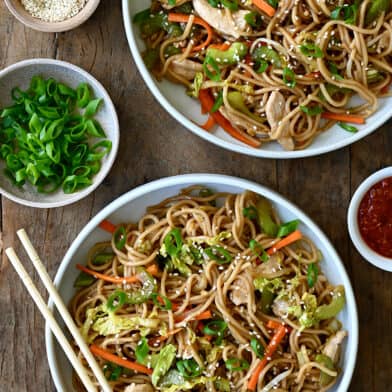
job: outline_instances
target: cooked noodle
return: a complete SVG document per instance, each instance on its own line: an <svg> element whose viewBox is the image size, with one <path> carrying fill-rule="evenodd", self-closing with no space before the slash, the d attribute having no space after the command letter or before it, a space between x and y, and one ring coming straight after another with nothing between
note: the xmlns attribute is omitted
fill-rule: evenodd
<svg viewBox="0 0 392 392"><path fill-rule="evenodd" d="M334 317L316 320L305 327L298 314L290 310L289 306L310 318L313 313L305 305L311 296L318 308L333 302L331 294L338 289L344 297L342 286L333 287L317 266L322 256L311 240L305 237L272 253L267 259L248 244L255 239L262 249L273 249L282 239L265 234L260 220L245 211L259 211L260 200L270 209L269 202L250 192L236 195L211 192L198 186L193 186L147 210L146 214L136 223L117 227L126 227L126 245L119 251L116 234L111 242L95 244L87 256L87 268L110 277L123 277L118 284L98 279L79 291L72 300L70 307L72 315L87 341L130 361L137 361L135 353L144 337L148 343L148 355L159 354L164 347L174 346L176 355L166 372L176 372L177 361L193 359L202 371L199 375L186 380L197 384L187 387L161 386L168 374L164 374L153 388L151 376L121 368L115 379L109 377L114 391L146 392L155 390L170 391L192 390L197 391L246 391L250 378L261 361L249 344L253 339L266 348L271 343L276 326L268 325L271 320L280 326L286 326L285 334L276 351L269 358L257 381L257 391L267 391L271 385L278 391L326 391L335 383L339 374L339 360L340 344L346 334ZM154 326L144 327L137 325L129 328L107 331L117 323L105 324L110 298L120 291L129 295L142 292L140 282L129 284L121 280L145 272L158 261L161 271L154 275L155 292L172 303L171 311L151 300L151 293L138 304L124 303L114 311L115 316L123 320L137 317L154 322ZM166 239L178 228L181 236L180 252L176 257L181 265L174 264ZM208 335L205 329L212 320L228 324L221 335ZM226 362L234 359L247 364L243 370L230 370ZM269 209L270 217L274 225L281 225L275 210ZM312 267L319 271L311 285L309 276ZM97 255L111 255L106 261L96 264ZM320 354L328 355L332 362L328 365L319 359ZM97 360L106 371L109 363L98 356ZM263 303L268 290L272 294L269 304ZM211 314L201 321L196 319L207 312ZM144 364L151 368L153 360L149 358ZM223 261L219 249L228 252ZM84 389L74 377L78 390ZM208 253L208 249L214 249L215 254ZM264 285L261 290L257 281Z"/></svg>
<svg viewBox="0 0 392 392"><path fill-rule="evenodd" d="M198 97L200 90L207 90L216 101L223 94L223 103L218 110L240 134L244 133L256 143L279 142L285 150L303 149L309 146L317 135L329 128L337 122L322 113L341 115L343 124L347 114L360 116L363 120L377 111L379 97L390 95L388 89L392 79L392 9L386 12L381 9L370 18L372 1L342 0L263 0L278 4L273 17L268 17L250 1L224 0L195 0L171 2L166 0L154 0L151 7L150 20L139 21L141 32L147 48L143 55L148 66L158 79L166 78L186 86L189 94ZM237 54L237 59L229 64L210 51L214 47L225 44L221 51L227 51L232 43L242 43L248 47L247 53ZM175 13L181 14L191 12L187 23L169 23L157 31L148 26L157 15L166 16ZM206 41L206 29L195 23L194 14L205 19L213 29L213 38L209 44L199 50L193 50ZM230 94L238 90L242 95L243 104L237 104ZM245 16L249 10L256 15L252 26ZM181 33L170 30L169 24L181 26ZM228 2L235 5L232 11L224 5ZM154 56L157 47L160 54ZM210 72L216 75L212 81ZM352 96L360 97L353 102ZM262 46L264 51L258 52Z"/></svg>

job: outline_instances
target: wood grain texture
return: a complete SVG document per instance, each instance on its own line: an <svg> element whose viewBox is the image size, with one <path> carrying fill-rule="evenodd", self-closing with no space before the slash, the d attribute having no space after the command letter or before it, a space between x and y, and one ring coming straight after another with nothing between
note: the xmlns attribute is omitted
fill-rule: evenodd
<svg viewBox="0 0 392 392"><path fill-rule="evenodd" d="M121 144L117 161L103 184L89 197L68 207L49 210L40 210L19 206L3 198L1 205L1 217L4 246L15 246L18 254L26 258L16 238L16 230L24 226L53 277L69 245L89 219L116 197L136 186L155 179L180 173L203 172L228 174L252 180L277 190L308 213L331 239L343 259L352 281L358 303L360 322L360 344L357 365L350 391L392 391L392 371L389 358L392 350L392 275L372 267L361 258L350 243L346 223L346 213L352 193L362 180L377 169L392 164L392 121L385 125L377 132L350 147L318 157L286 161L266 160L243 156L214 146L186 131L159 106L142 81L129 52L123 27L119 0L104 0L88 23L71 32L56 34L44 34L25 28L10 15L0 1L0 68L26 58L49 57L69 61L91 72L107 89L117 107L121 128ZM0 269L0 392L54 391L46 359L43 321L3 254Z"/></svg>

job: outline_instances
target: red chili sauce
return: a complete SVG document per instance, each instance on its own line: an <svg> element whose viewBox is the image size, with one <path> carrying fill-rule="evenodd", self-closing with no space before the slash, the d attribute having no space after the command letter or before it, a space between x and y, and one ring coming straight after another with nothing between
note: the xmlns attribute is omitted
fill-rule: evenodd
<svg viewBox="0 0 392 392"><path fill-rule="evenodd" d="M358 222L361 235L370 248L379 254L385 257L392 258L392 177L388 177L372 186L365 195L360 204L358 211Z"/></svg>

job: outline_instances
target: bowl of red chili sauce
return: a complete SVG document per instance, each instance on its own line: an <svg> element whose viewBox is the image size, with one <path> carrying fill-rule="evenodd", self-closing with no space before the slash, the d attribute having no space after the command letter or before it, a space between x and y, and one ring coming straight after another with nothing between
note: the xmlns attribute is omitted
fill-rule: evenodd
<svg viewBox="0 0 392 392"><path fill-rule="evenodd" d="M366 179L358 188L355 192L350 203L348 214L348 227L351 238L356 248L364 258L374 265L382 269L392 272L392 165L376 172Z"/></svg>

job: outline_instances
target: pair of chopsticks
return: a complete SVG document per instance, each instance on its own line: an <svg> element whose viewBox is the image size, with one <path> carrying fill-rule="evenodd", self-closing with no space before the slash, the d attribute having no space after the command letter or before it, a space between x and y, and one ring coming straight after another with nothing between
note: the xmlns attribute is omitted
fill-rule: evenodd
<svg viewBox="0 0 392 392"><path fill-rule="evenodd" d="M88 346L83 339L67 308L62 300L44 266L32 244L25 230L21 229L17 233L20 240L44 285L57 308L62 318L76 342L94 374L98 382L101 389L105 392L111 392L112 390ZM88 392L96 392L97 388L87 372L86 369L76 355L70 344L47 305L27 272L12 247L5 250L9 259L50 328L81 380Z"/></svg>

